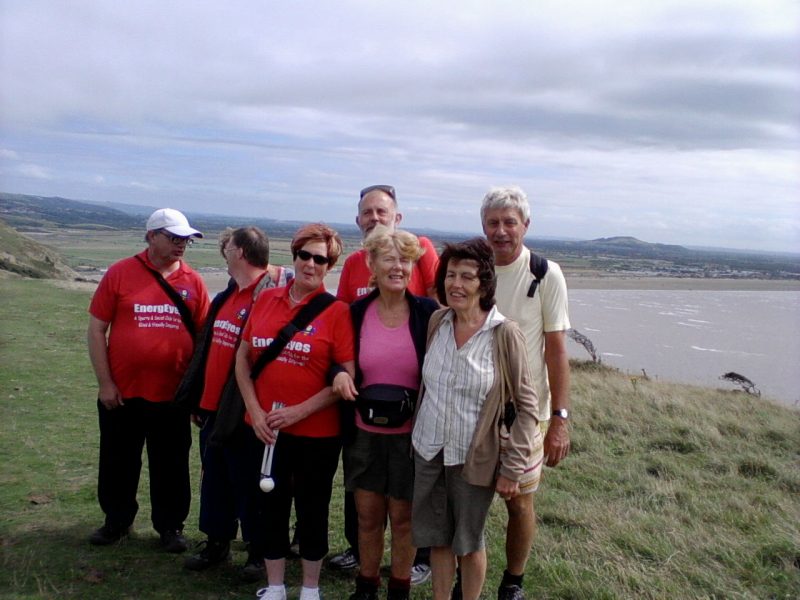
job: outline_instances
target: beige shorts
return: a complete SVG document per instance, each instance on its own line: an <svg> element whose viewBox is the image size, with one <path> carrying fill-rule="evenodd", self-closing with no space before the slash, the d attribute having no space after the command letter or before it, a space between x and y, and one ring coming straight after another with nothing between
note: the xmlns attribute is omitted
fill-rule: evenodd
<svg viewBox="0 0 800 600"><path fill-rule="evenodd" d="M520 495L525 495L537 491L540 482L544 457L543 446L543 439L550 421L541 421L534 434L533 446L531 454L531 460L519 480L519 491ZM502 464L509 436L509 433L503 424L500 431L500 460Z"/></svg>

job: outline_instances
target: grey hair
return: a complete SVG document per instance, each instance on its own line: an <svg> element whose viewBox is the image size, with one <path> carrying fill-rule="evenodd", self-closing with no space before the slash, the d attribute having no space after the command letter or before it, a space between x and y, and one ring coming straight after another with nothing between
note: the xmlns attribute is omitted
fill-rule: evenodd
<svg viewBox="0 0 800 600"><path fill-rule="evenodd" d="M493 209L502 208L509 208L517 210L520 214L523 222L528 222L530 218L530 207L527 196L523 190L517 186L510 186L508 187L495 187L489 190L482 201L481 212L481 218L482 224L485 220L486 212Z"/></svg>

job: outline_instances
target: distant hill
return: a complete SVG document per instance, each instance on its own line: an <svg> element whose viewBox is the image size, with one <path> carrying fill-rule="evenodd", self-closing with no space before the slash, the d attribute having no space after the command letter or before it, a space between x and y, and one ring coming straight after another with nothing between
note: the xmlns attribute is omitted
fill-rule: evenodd
<svg viewBox="0 0 800 600"><path fill-rule="evenodd" d="M538 252L561 263L562 267L574 272L584 269L629 275L682 277L759 278L800 279L800 255L783 253L745 252L735 250L690 248L678 245L651 243L627 236L580 241L549 238L526 239L526 243ZM0 192L0 219L22 232L47 231L57 227L92 230L142 230L147 217L154 208L136 205L77 201L59 197L44 197ZM301 222L239 216L212 215L202 213L186 212L193 226L211 235L229 226L257 225L274 238L291 238ZM415 233L428 236L438 248L446 241L463 240L476 234L457 233L414 228ZM359 246L361 233L353 223L331 223L345 239L346 253Z"/></svg>
<svg viewBox="0 0 800 600"><path fill-rule="evenodd" d="M682 246L645 242L629 236L620 236L616 237L600 238L587 241L575 242L576 247L589 249L596 253L604 252L608 254L642 258L661 258L690 255L695 253Z"/></svg>
<svg viewBox="0 0 800 600"><path fill-rule="evenodd" d="M21 234L1 221L0 222L0 270L5 271L32 278L74 279L78 276L73 270L63 263L58 253Z"/></svg>
<svg viewBox="0 0 800 600"><path fill-rule="evenodd" d="M44 197L18 194L0 193L0 217L9 225L19 230L34 229L57 226L74 228L95 229L125 229L143 226L143 219L126 213L111 207L57 197Z"/></svg>

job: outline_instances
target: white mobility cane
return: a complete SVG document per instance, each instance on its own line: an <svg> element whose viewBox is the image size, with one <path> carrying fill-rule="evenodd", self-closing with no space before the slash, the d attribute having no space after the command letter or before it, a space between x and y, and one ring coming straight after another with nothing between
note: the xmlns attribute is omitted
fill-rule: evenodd
<svg viewBox="0 0 800 600"><path fill-rule="evenodd" d="M275 483L271 476L274 448L277 438L273 443L265 446L261 469L261 475L259 487L263 492L267 493L273 490L275 486ZM272 411L283 407L284 403L275 401L272 406Z"/></svg>

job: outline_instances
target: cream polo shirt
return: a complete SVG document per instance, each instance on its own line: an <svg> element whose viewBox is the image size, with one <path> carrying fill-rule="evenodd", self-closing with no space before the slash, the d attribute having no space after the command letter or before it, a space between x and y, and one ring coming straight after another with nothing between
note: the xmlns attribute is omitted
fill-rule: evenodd
<svg viewBox="0 0 800 600"><path fill-rule="evenodd" d="M551 414L551 399L546 365L544 359L544 332L566 331L571 327L568 312L568 298L566 282L559 265L552 261L548 261L548 271L539 284L533 298L528 298L527 293L531 283L535 278L530 269L530 250L524 246L522 252L512 264L504 266L494 266L497 278L496 301L498 308L502 314L518 323L525 337L531 373L539 400L539 417L541 421L549 421Z"/></svg>
<svg viewBox="0 0 800 600"><path fill-rule="evenodd" d="M412 436L413 448L426 460L431 461L443 449L445 466L464 464L477 424L481 409L496 376L493 346L493 329L506 319L493 306L481 328L460 348L456 348L453 318L454 314L451 310L443 317L426 353L423 369L423 379L425 390L415 421Z"/></svg>

